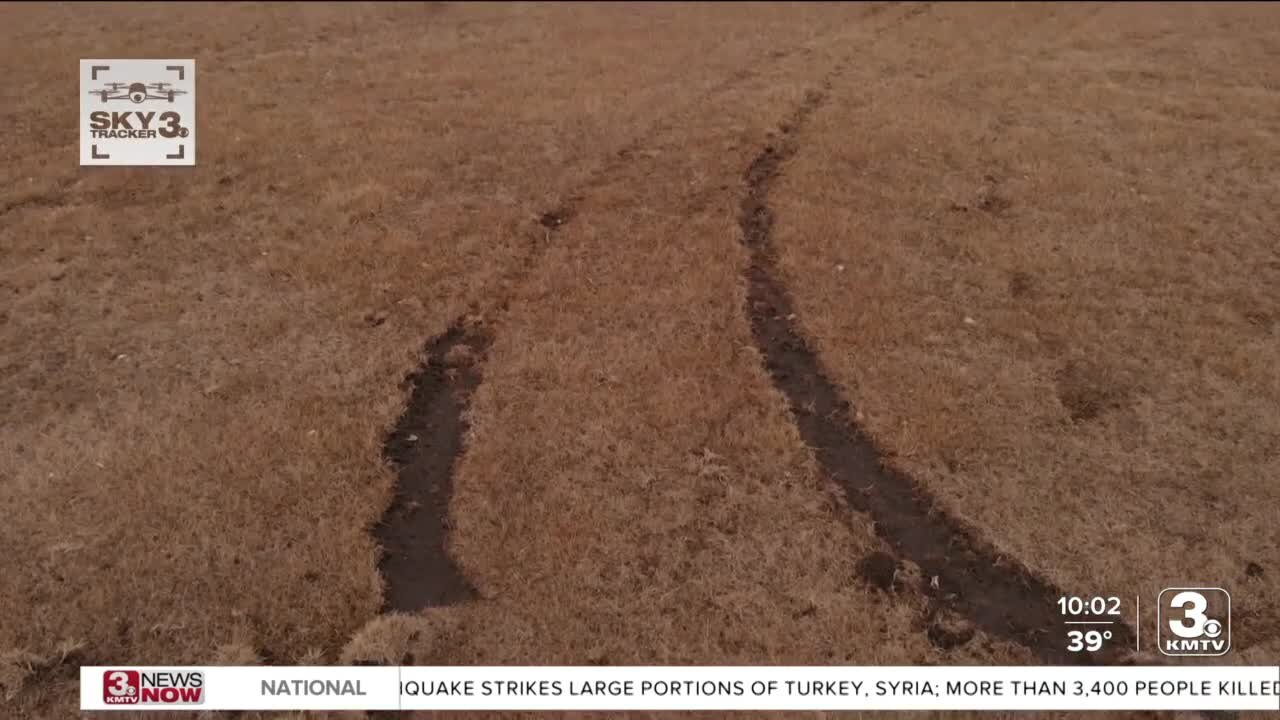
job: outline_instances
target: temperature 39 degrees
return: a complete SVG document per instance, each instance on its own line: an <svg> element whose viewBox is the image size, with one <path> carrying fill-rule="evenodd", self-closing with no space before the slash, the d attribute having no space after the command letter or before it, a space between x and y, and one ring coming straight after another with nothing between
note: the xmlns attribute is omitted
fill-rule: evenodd
<svg viewBox="0 0 1280 720"><path fill-rule="evenodd" d="M1063 617L1066 627L1067 651L1072 652L1095 652L1101 650L1106 642L1112 639L1114 634L1110 626L1119 621L1121 613L1121 599L1115 596L1096 596L1087 598L1075 596L1063 596L1058 599L1059 611Z"/></svg>
<svg viewBox="0 0 1280 720"><path fill-rule="evenodd" d="M1113 632L1109 630L1074 630L1068 630L1067 637L1068 642L1067 649L1071 652L1095 652L1101 649L1104 643L1113 637Z"/></svg>

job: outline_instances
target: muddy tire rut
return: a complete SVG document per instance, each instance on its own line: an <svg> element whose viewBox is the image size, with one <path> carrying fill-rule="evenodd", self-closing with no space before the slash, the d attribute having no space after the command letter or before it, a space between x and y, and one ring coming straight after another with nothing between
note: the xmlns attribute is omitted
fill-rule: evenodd
<svg viewBox="0 0 1280 720"><path fill-rule="evenodd" d="M772 236L775 217L769 203L770 191L785 162L798 151L798 134L827 98L829 79L820 90L810 91L792 115L779 125L779 141L764 147L744 172L746 191L740 203L739 220L742 241L749 253L747 311L753 336L773 383L785 396L804 443L811 447L822 470L841 488L850 507L872 518L876 532L890 550L864 559L865 579L872 586L892 593L901 585L894 581L905 560L915 564L923 573L920 589L931 615L929 639L942 649L953 642L955 633L937 629L956 615L990 635L1028 648L1042 661L1059 665L1110 661L1133 646L1133 631L1123 623L1113 626L1115 637L1109 649L1093 656L1066 651L1065 630L1055 604L1062 592L1023 566L1003 556L938 507L933 498L910 479L884 466L874 445L853 420L854 413L828 375L811 344L802 334L795 307L776 267Z"/></svg>
<svg viewBox="0 0 1280 720"><path fill-rule="evenodd" d="M374 534L384 549L380 567L387 584L383 605L386 610L410 612L464 601L473 597L473 590L447 550L448 503L452 493L453 467L461 453L467 429L465 414L472 394L481 381L479 365L492 339L481 327L458 323L443 335L433 339L427 348L425 364L405 381L412 387L409 404L384 444L384 457L397 471L397 495Z"/></svg>

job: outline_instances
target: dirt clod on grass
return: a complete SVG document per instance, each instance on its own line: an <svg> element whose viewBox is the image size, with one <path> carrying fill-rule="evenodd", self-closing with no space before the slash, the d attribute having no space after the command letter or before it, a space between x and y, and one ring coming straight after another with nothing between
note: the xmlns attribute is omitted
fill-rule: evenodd
<svg viewBox="0 0 1280 720"><path fill-rule="evenodd" d="M455 635L461 626L460 615L448 610L432 610L425 613L408 614L393 612L373 619L356 633L342 650L336 662L341 665L385 666L442 664L457 641Z"/></svg>
<svg viewBox="0 0 1280 720"><path fill-rule="evenodd" d="M967 643L975 637L975 629L974 624L950 611L941 611L930 622L927 632L927 636L933 645L942 650L952 650Z"/></svg>
<svg viewBox="0 0 1280 720"><path fill-rule="evenodd" d="M568 207L561 207L545 212L539 218L539 224L548 229L554 229L558 228L569 220L572 216L572 209Z"/></svg>
<svg viewBox="0 0 1280 720"><path fill-rule="evenodd" d="M859 574L869 585L884 592L889 592L894 589L898 568L898 562L891 554L881 551L874 551L861 560L858 565Z"/></svg>

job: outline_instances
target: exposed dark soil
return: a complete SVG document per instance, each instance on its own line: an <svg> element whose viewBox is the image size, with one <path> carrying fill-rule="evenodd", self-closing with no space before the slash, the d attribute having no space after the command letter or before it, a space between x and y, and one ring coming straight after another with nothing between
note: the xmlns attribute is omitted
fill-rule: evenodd
<svg viewBox="0 0 1280 720"><path fill-rule="evenodd" d="M384 455L398 470L396 497L374 533L384 549L380 568L387 585L384 604L386 610L410 611L456 603L470 598L474 591L457 567L447 548L448 516L455 462L462 451L468 426L464 417L471 397L481 378L478 364L492 341L483 329L458 322L444 334L428 342L425 364L405 381L413 387L409 405L384 443Z"/></svg>
<svg viewBox="0 0 1280 720"><path fill-rule="evenodd" d="M1128 391L1114 373L1099 365L1073 361L1067 363L1055 376L1058 399L1067 410L1072 420L1077 422L1092 420L1106 412L1122 408L1127 402Z"/></svg>
<svg viewBox="0 0 1280 720"><path fill-rule="evenodd" d="M965 642L973 631L965 622L995 637L1020 643L1046 662L1062 664L1093 663L1133 646L1133 632L1125 625L1112 626L1115 635L1107 649L1095 656L1066 652L1065 627L1054 606L1061 593L1023 567L1004 558L936 507L935 502L909 479L883 466L875 447L852 420L853 412L827 375L812 348L800 334L793 305L774 268L770 237L775 218L769 204L769 190L783 163L797 151L796 135L825 98L825 93L810 92L793 115L781 124L782 141L764 148L748 167L744 177L747 189L740 206L739 225L752 260L747 270L749 315L754 339L776 386L785 394L804 441L813 449L822 468L842 487L851 508L871 515L878 534L897 557L917 564L923 573L921 592L929 596L932 614L953 615L963 622L934 623L928 632L936 645L947 647ZM859 567L867 583L886 590L893 586L898 562L878 551L862 561Z"/></svg>
<svg viewBox="0 0 1280 720"><path fill-rule="evenodd" d="M870 585L882 591L889 592L893 590L898 571L898 560L887 552L877 551L869 554L858 563L858 571L861 578Z"/></svg>
<svg viewBox="0 0 1280 720"><path fill-rule="evenodd" d="M555 229L567 222L571 218L573 210L570 207L566 206L547 211L540 215L539 220L539 224L548 229Z"/></svg>

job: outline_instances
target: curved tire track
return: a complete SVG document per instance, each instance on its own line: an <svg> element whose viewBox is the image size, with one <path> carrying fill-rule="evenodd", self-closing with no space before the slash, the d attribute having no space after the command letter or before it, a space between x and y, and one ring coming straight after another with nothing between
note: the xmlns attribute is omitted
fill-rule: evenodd
<svg viewBox="0 0 1280 720"><path fill-rule="evenodd" d="M1062 592L1019 563L1007 559L942 510L928 493L908 478L883 466L872 442L853 422L851 409L827 373L812 347L799 330L793 303L777 271L771 233L776 219L769 203L770 190L784 163L798 151L797 134L825 100L836 68L820 90L808 92L793 114L779 125L781 142L764 147L743 173L747 190L740 203L739 226L751 262L746 270L748 315L754 340L774 385L785 395L803 441L812 448L821 468L842 488L850 506L872 517L876 531L893 554L876 553L862 562L871 583L891 590L900 560L913 561L924 573L923 592L932 615L949 610L992 636L1023 645L1043 661L1055 664L1087 664L1116 659L1134 646L1133 630L1123 623L1112 626L1115 637L1105 650L1092 656L1065 650L1065 627L1054 605ZM945 648L945 637L931 626L929 636ZM902 21L924 11L917 7Z"/></svg>

